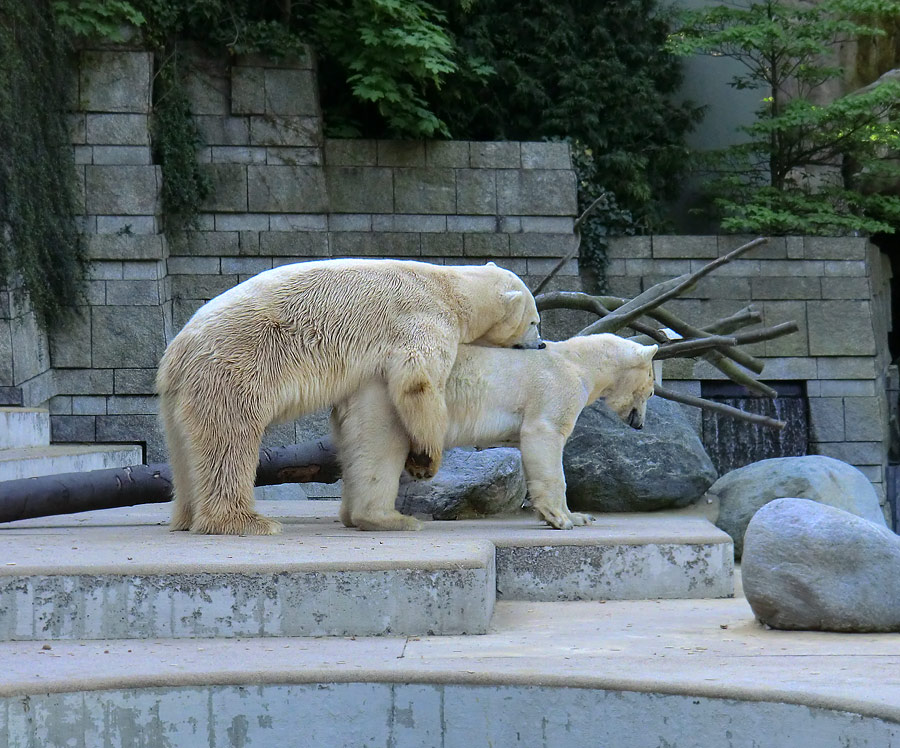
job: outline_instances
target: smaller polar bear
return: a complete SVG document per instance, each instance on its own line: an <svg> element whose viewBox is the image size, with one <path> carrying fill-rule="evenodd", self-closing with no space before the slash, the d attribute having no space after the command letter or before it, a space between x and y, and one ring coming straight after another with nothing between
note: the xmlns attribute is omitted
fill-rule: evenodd
<svg viewBox="0 0 900 748"><path fill-rule="evenodd" d="M536 306L530 291L516 275L491 263L483 266L439 266L415 261L334 259L286 265L262 273L230 289L200 308L171 342L162 359L157 378L160 405L173 472L174 496L171 529L213 534L271 534L279 531L278 523L255 512L253 493L259 448L264 428L275 420L288 420L343 400L372 378L383 380L393 410L404 428L404 449L412 449L411 469L431 476L439 467L447 424L444 389L460 343L531 347L541 347Z"/></svg>
<svg viewBox="0 0 900 748"><path fill-rule="evenodd" d="M517 443L520 449L530 497L537 514L556 529L567 529L593 521L589 515L569 511L566 501L566 487L562 461L563 449L583 408L600 398L626 423L637 430L643 427L647 401L654 391L652 361L657 345L644 346L612 334L599 334L546 343L546 349L516 351L461 345L445 391L449 422L445 447ZM340 517L344 525L367 530L413 530L421 528L421 521L394 510L399 482L410 442L395 413L383 381L373 380L332 410L332 427L343 465L343 487Z"/></svg>

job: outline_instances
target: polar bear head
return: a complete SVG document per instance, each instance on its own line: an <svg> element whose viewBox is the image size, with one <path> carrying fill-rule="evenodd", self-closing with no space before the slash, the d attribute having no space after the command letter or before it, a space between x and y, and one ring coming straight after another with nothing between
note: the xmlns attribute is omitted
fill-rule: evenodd
<svg viewBox="0 0 900 748"><path fill-rule="evenodd" d="M601 398L626 424L638 430L643 427L647 401L654 392L654 376L652 361L658 349L656 345L645 346L610 333L604 333L571 338L564 345L577 357L582 366L590 372L593 386L589 396L589 403Z"/></svg>
<svg viewBox="0 0 900 748"><path fill-rule="evenodd" d="M490 310L494 323L485 329L471 344L484 346L541 349L546 346L541 339L539 329L539 316L532 294L518 276L508 270L498 267L494 263L490 262L474 270L488 282L486 292L477 302L478 306ZM488 315L481 311L482 319L487 319Z"/></svg>

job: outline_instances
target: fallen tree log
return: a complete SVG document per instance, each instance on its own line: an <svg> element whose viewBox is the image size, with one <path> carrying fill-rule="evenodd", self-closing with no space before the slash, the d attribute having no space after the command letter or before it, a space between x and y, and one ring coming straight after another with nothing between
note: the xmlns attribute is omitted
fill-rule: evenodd
<svg viewBox="0 0 900 748"><path fill-rule="evenodd" d="M169 501L172 497L172 473L167 462L118 468L55 475L0 482L0 523L23 519ZM294 445L260 450L260 461L257 469L256 486L314 482L333 483L342 477L336 451L328 440Z"/></svg>

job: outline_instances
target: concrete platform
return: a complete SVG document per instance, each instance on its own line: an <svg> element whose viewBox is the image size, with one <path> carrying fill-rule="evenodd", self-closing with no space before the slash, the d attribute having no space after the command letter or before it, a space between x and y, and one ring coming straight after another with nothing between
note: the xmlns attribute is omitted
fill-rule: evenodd
<svg viewBox="0 0 900 748"><path fill-rule="evenodd" d="M48 410L39 408L7 407L0 407L0 450L38 446L49 444L50 440L50 419Z"/></svg>
<svg viewBox="0 0 900 748"><path fill-rule="evenodd" d="M365 533L339 525L336 502L261 502L261 511L284 520L284 534L274 537L198 536L167 531L167 504L24 521L0 526L0 640L155 638L483 633L488 627L495 599L553 600L724 597L733 594L731 539L702 518L674 514L600 516L594 526L559 532L543 526L531 513L496 519L428 523L419 533Z"/></svg>
<svg viewBox="0 0 900 748"><path fill-rule="evenodd" d="M116 745L179 746L287 745L470 748L474 746L607 746L615 748L698 747L890 748L900 744L900 635L857 635L769 631L755 622L745 599L549 603L499 602L489 632L483 636L202 640L0 643L0 746Z"/></svg>
<svg viewBox="0 0 900 748"><path fill-rule="evenodd" d="M55 474L96 470L142 464L143 456L141 447L134 445L118 445L106 444L90 445L68 444L47 445L13 448L0 450L0 482Z"/></svg>

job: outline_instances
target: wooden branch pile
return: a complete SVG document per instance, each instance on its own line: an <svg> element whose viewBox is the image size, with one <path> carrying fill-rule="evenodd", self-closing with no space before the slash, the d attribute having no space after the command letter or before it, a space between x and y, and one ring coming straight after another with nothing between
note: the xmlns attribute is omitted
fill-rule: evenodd
<svg viewBox="0 0 900 748"><path fill-rule="evenodd" d="M557 292L539 293L535 296L538 310L565 309L591 312L600 318L576 334L581 335L618 332L627 328L637 334L631 338L645 344L657 343L660 347L655 359L684 358L701 358L717 368L731 380L762 396L774 398L777 392L752 376L762 374L764 363L744 350L740 346L781 337L797 331L799 326L793 321L751 331L738 332L743 328L762 322L762 315L752 305L701 328L687 323L661 305L693 288L699 280L723 265L765 243L767 239L757 238L708 263L697 271L657 284L630 300L617 297L576 292ZM727 405L671 391L663 387L656 387L655 394L666 399L709 410L767 427L783 429L784 422L765 416L749 413ZM571 256L567 257L535 288L541 290ZM674 331L680 338L672 339L667 331ZM590 208L579 219L579 223L587 214Z"/></svg>

